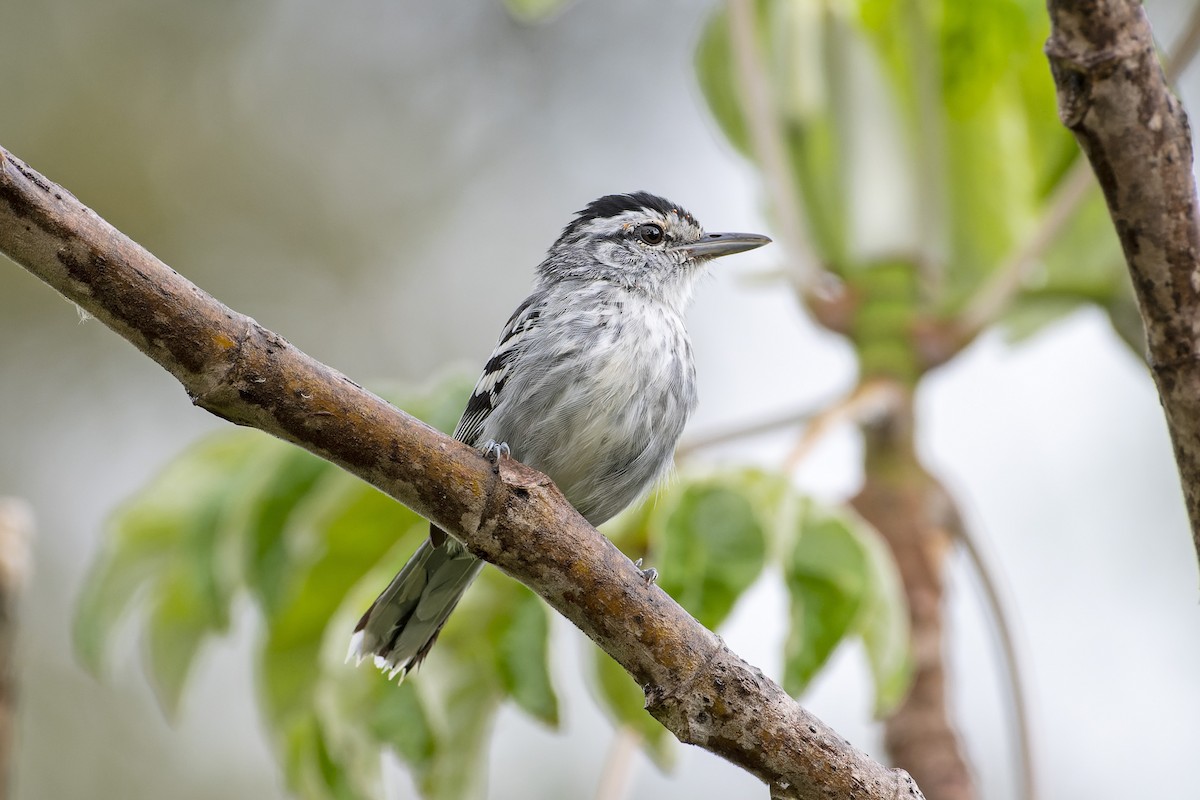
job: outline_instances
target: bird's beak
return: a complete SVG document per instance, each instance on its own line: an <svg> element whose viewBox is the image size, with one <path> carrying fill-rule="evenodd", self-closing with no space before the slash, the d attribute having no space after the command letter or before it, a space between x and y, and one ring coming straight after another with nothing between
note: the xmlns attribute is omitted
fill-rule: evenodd
<svg viewBox="0 0 1200 800"><path fill-rule="evenodd" d="M712 233L702 237L697 241L677 244L674 248L696 258L713 258L748 251L770 243L771 239L762 235L747 233Z"/></svg>

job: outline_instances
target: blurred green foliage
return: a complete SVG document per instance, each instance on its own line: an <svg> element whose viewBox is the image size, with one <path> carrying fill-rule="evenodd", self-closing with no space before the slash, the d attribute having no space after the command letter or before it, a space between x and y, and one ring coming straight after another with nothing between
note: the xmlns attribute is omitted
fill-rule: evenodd
<svg viewBox="0 0 1200 800"><path fill-rule="evenodd" d="M314 456L250 430L216 435L182 454L113 517L109 536L81 597L76 628L76 646L89 667L100 672L115 625L135 608L143 615L148 669L165 709L174 711L205 640L227 631L234 600L250 597L264 622L256 657L260 706L292 791L305 798L366 798L378 796L380 754L389 749L408 765L426 798L472 797L480 792L489 732L500 705L508 701L545 725L558 726L559 706L549 665L550 614L544 603L526 588L489 568L470 591L421 670L398 688L374 670L342 663L354 621L428 532L428 523L378 491ZM778 563L787 578L793 618L785 665L789 690L799 693L845 636L861 635L877 677L880 707L894 703L907 677L905 608L886 552L871 545L872 534L855 517L820 515L776 473L742 469L710 475L685 475L612 524L613 539L633 557L644 556L661 571L661 586L703 623L717 629L768 564ZM639 731L647 750L661 766L671 763L670 735L644 711L642 692L615 662L597 649L592 683L595 695L615 722ZM452 378L421 394L392 394L394 402L444 430L451 430L472 384ZM847 609L843 625L811 624L836 592Z"/></svg>
<svg viewBox="0 0 1200 800"><path fill-rule="evenodd" d="M1043 0L757 0L757 38L792 173L790 182L805 206L807 232L821 267L839 276L857 296L875 297L879 269L902 267L913 275L906 317L954 318L1000 269L1007 268L1031 236L1079 152L1070 134L1058 121L1053 84L1041 49L1049 29ZM1089 201L1073 211L1064 231L1038 256L1034 278L1003 310L1011 334L1026 336L1087 302L1108 310L1116 330L1140 353L1140 334L1128 325L1130 291L1118 243L1096 191ZM721 9L709 20L697 51L696 68L709 107L731 142L745 155L753 157L727 13ZM871 219L853 168L884 142L903 157L903 186L888 213L912 219L911 228L888 242L868 241ZM897 336L870 313L859 316L872 331L855 339L861 350ZM867 109L854 89L877 82L887 88L886 95Z"/></svg>

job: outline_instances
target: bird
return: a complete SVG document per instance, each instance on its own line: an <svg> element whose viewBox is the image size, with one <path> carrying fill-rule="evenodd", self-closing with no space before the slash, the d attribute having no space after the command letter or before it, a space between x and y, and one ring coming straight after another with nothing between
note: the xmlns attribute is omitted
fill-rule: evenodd
<svg viewBox="0 0 1200 800"><path fill-rule="evenodd" d="M537 269L532 291L510 317L478 380L453 435L458 440L481 449L490 456L506 455L549 476L576 510L593 526L601 525L647 492L671 466L676 444L697 403L695 366L684 317L698 282L713 259L769 244L769 237L746 233L706 233L694 216L679 205L645 191L602 196L574 214ZM362 616L352 635L347 660L370 658L389 678L406 676L426 658L446 620L484 564L453 537L431 524L430 535ZM649 569L643 573L649 581L657 574Z"/></svg>

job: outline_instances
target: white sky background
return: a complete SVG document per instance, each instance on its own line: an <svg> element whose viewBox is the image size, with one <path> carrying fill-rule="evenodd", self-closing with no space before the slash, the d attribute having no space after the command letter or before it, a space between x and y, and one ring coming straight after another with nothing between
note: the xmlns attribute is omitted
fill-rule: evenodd
<svg viewBox="0 0 1200 800"><path fill-rule="evenodd" d="M756 176L725 144L704 109L692 75L692 48L700 21L692 2L579 2L550 26L530 29L509 22L496 0L235 3L149 2L46 4L0 0L0 74L5 75L0 141L205 288L355 378L427 379L445 364L479 366L547 247L573 211L598 194L646 188L685 204L712 230L768 230ZM1196 563L1158 402L1146 373L1095 313L1084 311L1016 348L991 335L927 381L920 398L921 448L996 557L1021 633L1046 798L1183 797L1195 792L1184 769L1200 740L1200 650ZM107 513L187 443L222 424L193 408L169 376L97 323L78 324L74 309L16 267L0 265L0 492L29 499L38 517L37 570L22 617L17 798L283 797L277 773L261 739L245 664L253 617L240 620L237 642L217 644L202 660L176 726L164 724L142 676L133 635L116 652L113 676L98 684L78 668L69 647L71 609ZM748 287L744 277L775 266L780 248L767 248L718 264L690 314L703 396L692 433L826 400L852 385L855 367L848 346L804 320L783 290ZM503 713L491 760L491 798L588 796L609 744L608 727L576 676L580 635L562 625L556 631L565 732L550 734L514 712ZM973 576L959 559L950 575L954 703L985 800L1011 797L1009 735L994 645ZM856 650L847 647L805 703L855 743L879 754L865 669ZM698 751L684 750L675 774L664 778L639 758L631 798L763 796L754 780ZM769 577L752 592L724 633L735 650L776 675L784 626L782 589ZM829 498L851 493L857 478L858 441L844 430L826 440L798 474L806 487ZM778 463L792 439L763 437L713 457ZM1182 9L1150 5L1158 30L1178 30ZM391 796L408 797L407 778L392 772ZM1200 109L1193 78L1183 100Z"/></svg>

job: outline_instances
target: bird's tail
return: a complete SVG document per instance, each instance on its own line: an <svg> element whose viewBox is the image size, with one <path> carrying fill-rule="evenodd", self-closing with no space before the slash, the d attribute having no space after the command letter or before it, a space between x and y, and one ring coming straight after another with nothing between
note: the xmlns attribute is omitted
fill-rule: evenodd
<svg viewBox="0 0 1200 800"><path fill-rule="evenodd" d="M484 564L453 540L443 535L439 546L427 539L361 618L352 637L347 660L354 659L359 663L368 656L373 656L375 664L391 678L399 674L401 681L407 673L418 666L428 653L446 620Z"/></svg>

